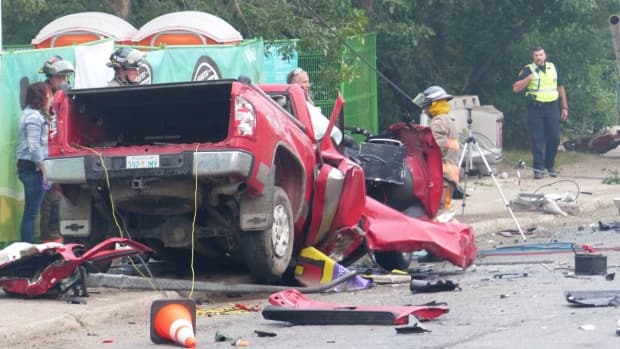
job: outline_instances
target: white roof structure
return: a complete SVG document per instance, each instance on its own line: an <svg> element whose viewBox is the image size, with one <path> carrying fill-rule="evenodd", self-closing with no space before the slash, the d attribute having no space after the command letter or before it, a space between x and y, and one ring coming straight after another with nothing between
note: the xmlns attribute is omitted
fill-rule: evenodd
<svg viewBox="0 0 620 349"><path fill-rule="evenodd" d="M227 22L219 17L205 12L193 11L182 11L166 14L158 17L148 22L142 26L134 36L134 41L138 42L150 36L170 32L176 33L183 32L189 32L203 35L208 37L218 43L229 43L242 41L243 37L236 29Z"/></svg>
<svg viewBox="0 0 620 349"><path fill-rule="evenodd" d="M74 33L91 33L99 35L103 37L113 37L117 41L131 41L137 30L135 27L123 19L111 14L99 12L82 12L64 16L56 19L43 27L37 35L31 42L34 45L39 44L50 38L60 35Z"/></svg>

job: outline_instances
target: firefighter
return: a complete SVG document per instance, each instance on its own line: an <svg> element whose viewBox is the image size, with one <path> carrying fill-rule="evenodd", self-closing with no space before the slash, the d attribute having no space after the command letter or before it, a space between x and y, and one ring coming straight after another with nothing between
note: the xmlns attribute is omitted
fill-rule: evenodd
<svg viewBox="0 0 620 349"><path fill-rule="evenodd" d="M124 47L116 50L112 53L109 59L110 61L106 65L114 69L115 74L113 79L108 84L109 87L116 86L135 85L139 84L138 77L138 69L144 60L144 53L138 50L131 48Z"/></svg>
<svg viewBox="0 0 620 349"><path fill-rule="evenodd" d="M58 55L54 55L44 63L44 65L39 69L39 73L45 74L46 78L45 82L51 87L53 93L59 90L62 90L70 88L69 79L69 75L74 74L74 68L72 64Z"/></svg>
<svg viewBox="0 0 620 349"><path fill-rule="evenodd" d="M520 72L512 87L513 93L518 93L525 89L527 104L527 124L531 139L531 149L533 157L534 179L543 179L545 170L552 177L556 177L557 173L554 168L555 158L560 141L560 121L566 121L568 117L568 107L564 83L556 65L546 60L545 50L539 45L532 50L533 62L525 66Z"/></svg>
<svg viewBox="0 0 620 349"><path fill-rule="evenodd" d="M54 55L46 61L39 70L39 73L45 74L46 78L45 82L50 88L54 97L53 98L46 116L49 130L49 137L55 137L57 132L57 121L56 116L58 107L56 96L57 91L70 89L69 77L75 70L71 62L58 55ZM60 234L59 214L60 196L60 189L59 185L46 182L45 188L40 206L40 225L41 241L62 241Z"/></svg>
<svg viewBox="0 0 620 349"><path fill-rule="evenodd" d="M431 86L415 97L414 103L424 110L427 115L431 117L430 126L435 139L441 150L444 182L440 209L449 210L451 206L452 193L459 180L459 171L458 164L460 149L458 134L455 124L449 115L450 107L448 103L454 97L446 92L441 86Z"/></svg>

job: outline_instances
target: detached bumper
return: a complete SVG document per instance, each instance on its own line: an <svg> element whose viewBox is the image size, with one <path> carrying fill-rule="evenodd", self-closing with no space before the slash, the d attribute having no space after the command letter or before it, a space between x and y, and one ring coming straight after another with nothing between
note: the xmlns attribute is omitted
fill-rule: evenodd
<svg viewBox="0 0 620 349"><path fill-rule="evenodd" d="M159 155L159 163L157 167L149 168L127 168L126 156L118 156L104 157L104 168L98 155L48 159L44 161L47 178L52 182L62 184L77 184L91 182L99 182L106 179L118 179L155 176L160 177L221 177L234 175L246 178L250 176L254 159L252 154L242 151L210 151L208 152L186 152L178 154L165 154Z"/></svg>

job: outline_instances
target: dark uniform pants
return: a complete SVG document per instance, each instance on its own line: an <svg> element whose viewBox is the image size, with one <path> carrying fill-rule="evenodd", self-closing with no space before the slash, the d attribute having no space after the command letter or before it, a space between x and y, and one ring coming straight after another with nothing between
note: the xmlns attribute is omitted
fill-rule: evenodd
<svg viewBox="0 0 620 349"><path fill-rule="evenodd" d="M533 158L533 167L535 170L554 169L555 158L560 141L560 112L559 103L556 101L548 103L531 103L527 105L528 117L527 122L530 135L530 141Z"/></svg>

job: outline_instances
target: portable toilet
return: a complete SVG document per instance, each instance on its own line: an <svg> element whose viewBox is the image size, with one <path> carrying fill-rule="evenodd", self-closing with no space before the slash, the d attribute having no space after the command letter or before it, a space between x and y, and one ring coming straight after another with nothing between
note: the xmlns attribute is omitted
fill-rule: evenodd
<svg viewBox="0 0 620 349"><path fill-rule="evenodd" d="M133 40L135 45L146 46L173 45L197 45L228 44L240 42L244 39L242 36L234 27L224 20L219 17L205 12L193 11L181 11L167 14L157 17L143 25L134 36Z"/></svg>
<svg viewBox="0 0 620 349"><path fill-rule="evenodd" d="M49 48L67 46L105 39L106 38L113 38L117 44L131 44L132 39L137 31L135 27L123 19L111 14L99 12L80 12L82 13L71 14L58 18L44 26L30 43L36 48Z"/></svg>

